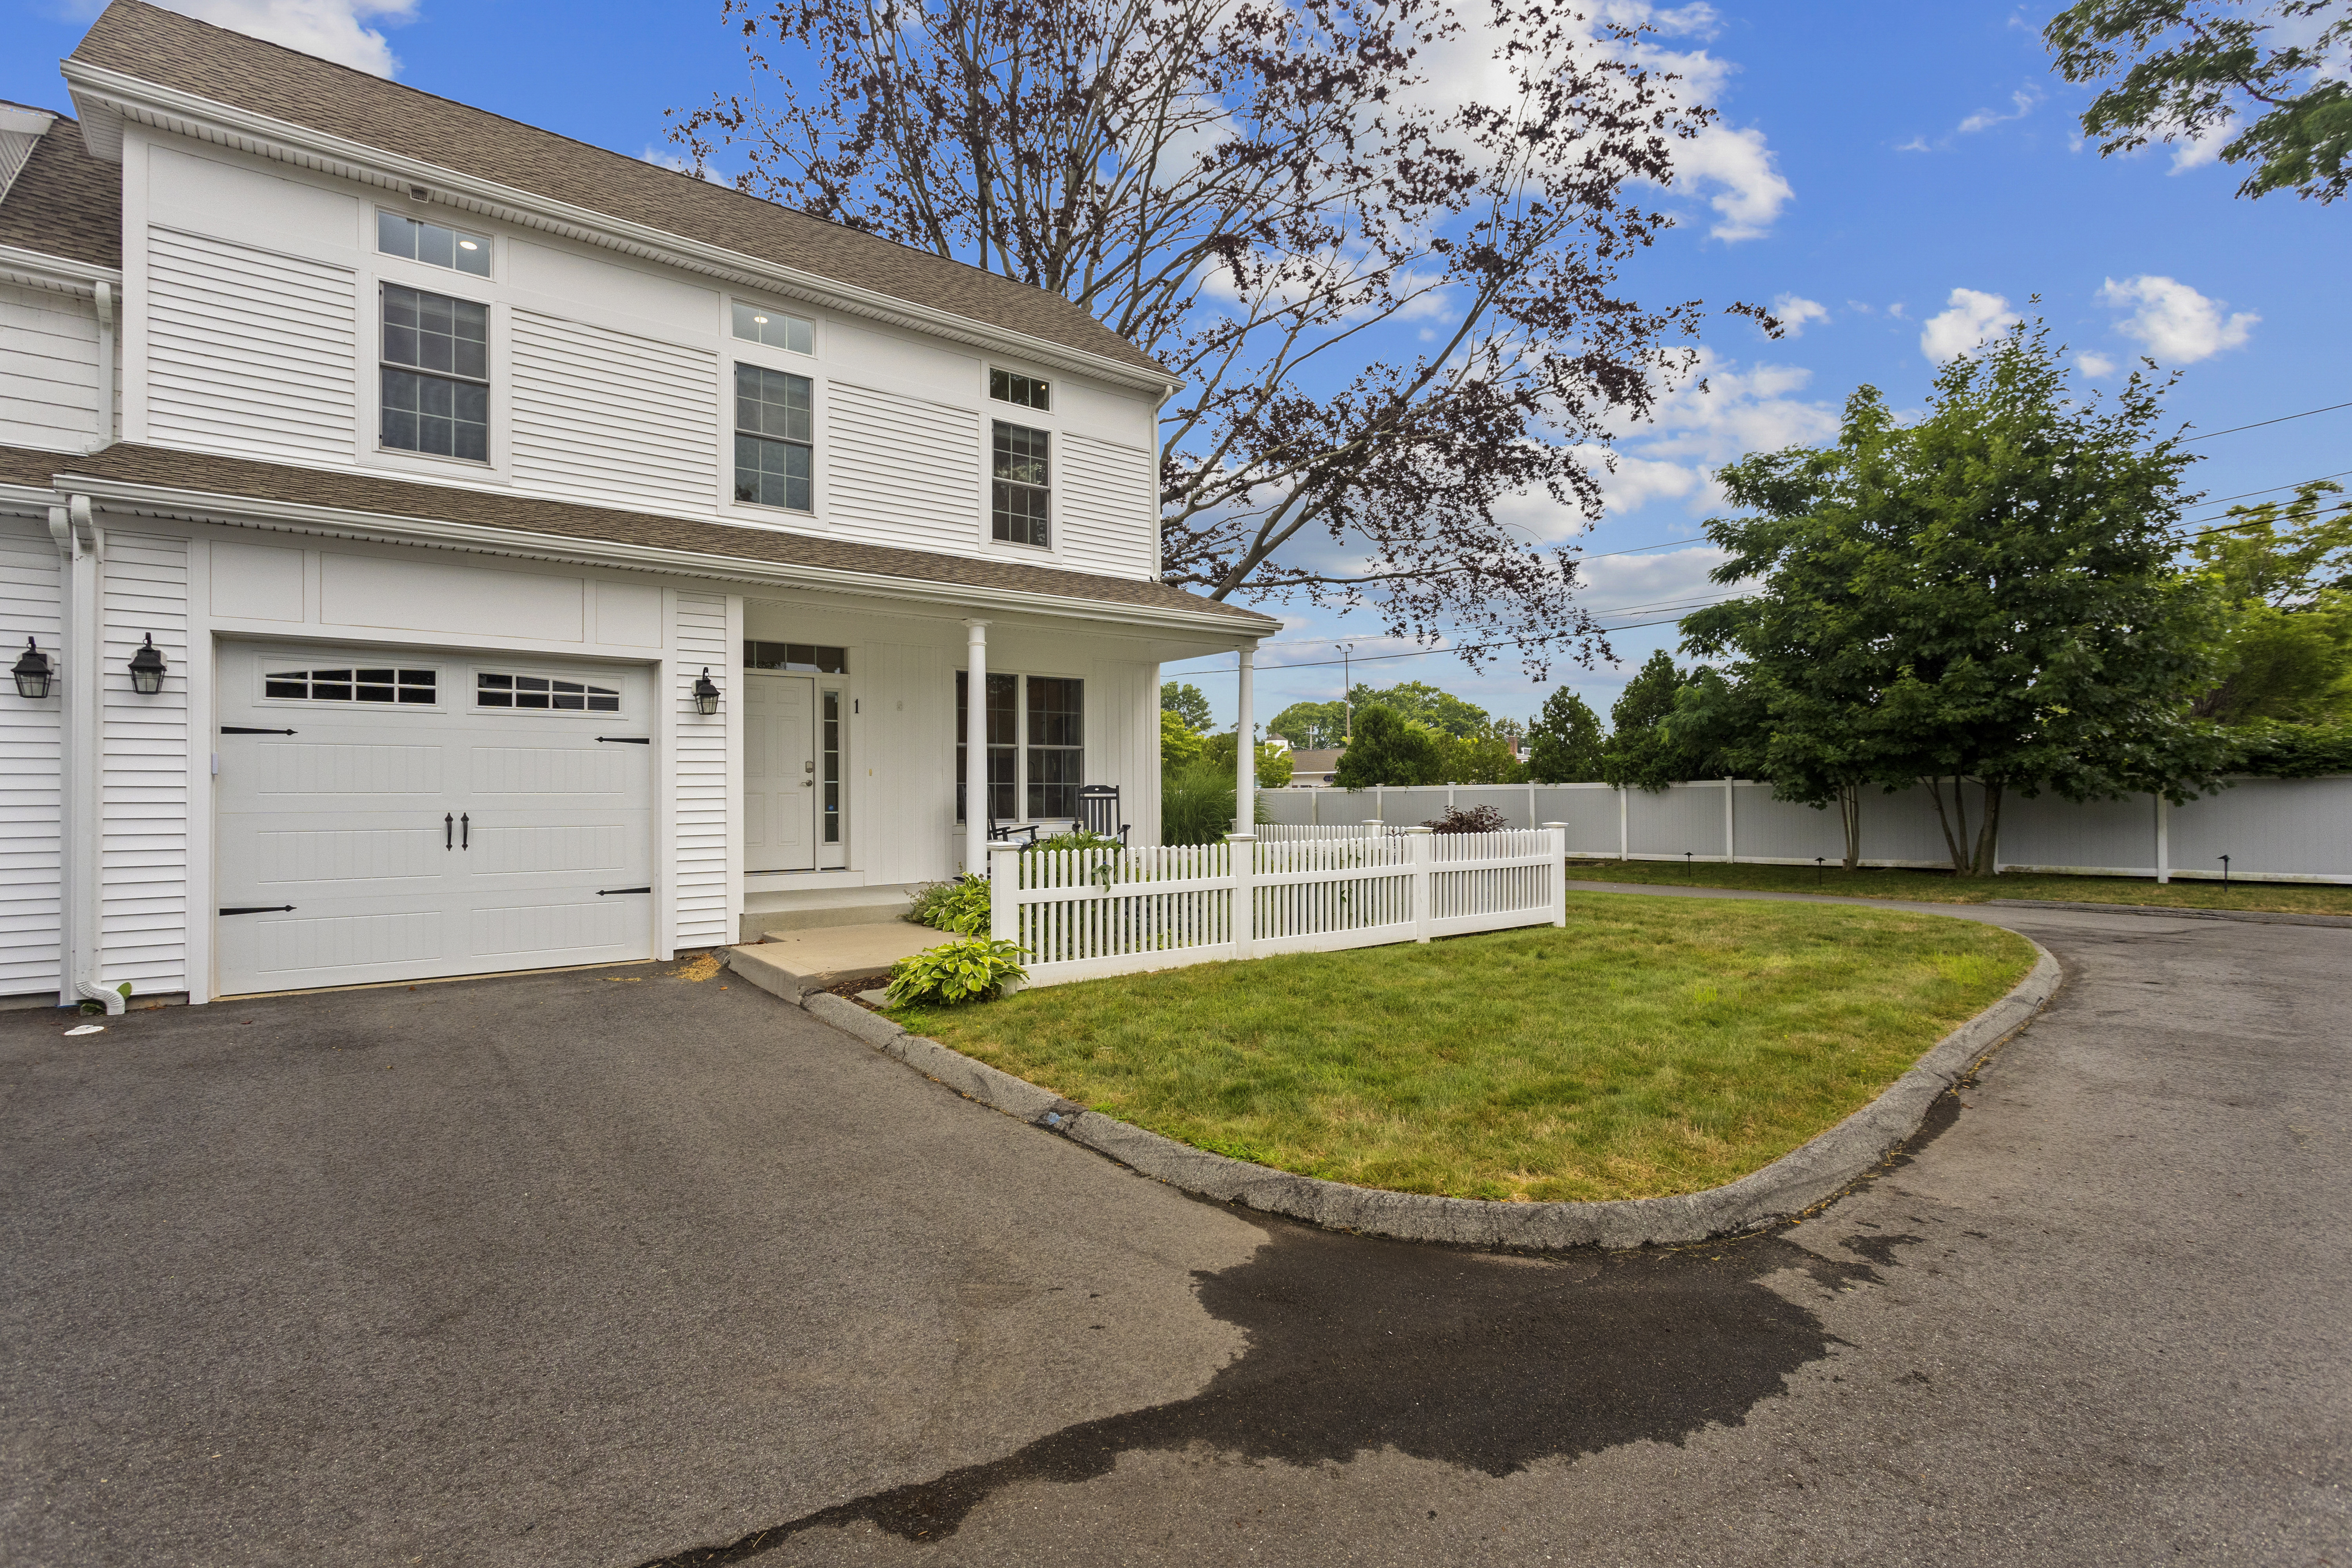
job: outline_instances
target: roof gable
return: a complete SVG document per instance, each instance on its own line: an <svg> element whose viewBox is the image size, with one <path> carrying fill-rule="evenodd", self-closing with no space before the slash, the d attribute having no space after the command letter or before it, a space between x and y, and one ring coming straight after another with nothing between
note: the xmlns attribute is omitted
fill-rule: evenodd
<svg viewBox="0 0 2352 1568"><path fill-rule="evenodd" d="M34 145L26 163L0 198L0 245L110 268L119 268L121 262L121 179L120 168L93 157L85 148L77 121L60 114Z"/></svg>
<svg viewBox="0 0 2352 1568"><path fill-rule="evenodd" d="M1160 370L1149 356L1061 296L740 192L150 5L140 0L113 0L72 54L73 60L632 224L639 225L1139 370Z"/></svg>

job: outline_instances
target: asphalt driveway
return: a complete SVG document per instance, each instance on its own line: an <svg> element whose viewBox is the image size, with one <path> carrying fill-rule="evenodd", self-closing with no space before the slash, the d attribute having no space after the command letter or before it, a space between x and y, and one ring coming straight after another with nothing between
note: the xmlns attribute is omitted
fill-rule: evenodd
<svg viewBox="0 0 2352 1568"><path fill-rule="evenodd" d="M2037 937L2068 969L2061 999L1941 1116L1914 1156L1793 1231L1728 1245L1551 1261L1498 1258L1329 1235L1199 1204L955 1097L753 990L652 967L137 1014L80 1041L47 1015L0 1015L0 1167L8 1172L0 1557L27 1563L2352 1563L2347 1131L2352 931L2057 911L1979 910Z"/></svg>

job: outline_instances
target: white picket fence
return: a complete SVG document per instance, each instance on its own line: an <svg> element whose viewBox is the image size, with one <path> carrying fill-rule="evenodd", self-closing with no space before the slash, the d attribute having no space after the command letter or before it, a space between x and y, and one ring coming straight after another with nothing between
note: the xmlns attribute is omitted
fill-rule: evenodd
<svg viewBox="0 0 2352 1568"><path fill-rule="evenodd" d="M1224 844L1104 850L1030 851L1012 845L991 846L992 936L1020 945L1031 984L1045 984L1223 960L1379 945L1538 924L1564 924L1566 916L1565 836L1557 825L1494 834L1438 835L1420 826L1394 833L1336 828L1327 835L1233 838Z"/></svg>
<svg viewBox="0 0 2352 1568"><path fill-rule="evenodd" d="M1258 799L1278 823L1259 825L1258 834L1348 835L1377 818L1385 827L1437 818L1449 807L1494 806L1512 828L1562 823L1572 856L1620 859L1794 865L1837 864L1843 855L1843 834L1836 813L1773 799L1769 784L1718 779L1675 784L1654 793L1596 784L1430 786L1261 791ZM2171 879L2221 878L2248 880L2352 884L2352 775L2305 779L2245 779L2180 806L2152 797L2075 804L2052 795L2005 799L1999 846L2002 869ZM1892 794L1866 791L1862 803L1862 860L1873 867L1947 868L1950 859L1927 792L1915 787ZM1969 789L1970 826L1982 807L1979 791Z"/></svg>

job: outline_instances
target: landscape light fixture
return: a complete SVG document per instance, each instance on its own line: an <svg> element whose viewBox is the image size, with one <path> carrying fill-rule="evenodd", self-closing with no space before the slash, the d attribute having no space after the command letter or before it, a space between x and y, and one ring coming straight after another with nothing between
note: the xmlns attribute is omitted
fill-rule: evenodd
<svg viewBox="0 0 2352 1568"><path fill-rule="evenodd" d="M34 638L28 636L26 648L13 668L12 673L18 694L25 699L37 700L49 696L54 672L49 658L38 649Z"/></svg>
<svg viewBox="0 0 2352 1568"><path fill-rule="evenodd" d="M166 668L165 657L152 644L152 634L148 634L141 648L135 650L129 666L133 689L141 695L154 695L160 692Z"/></svg>
<svg viewBox="0 0 2352 1568"><path fill-rule="evenodd" d="M719 688L711 681L709 668L706 667L693 686L692 692L698 712L705 716L715 715L718 710L720 693Z"/></svg>

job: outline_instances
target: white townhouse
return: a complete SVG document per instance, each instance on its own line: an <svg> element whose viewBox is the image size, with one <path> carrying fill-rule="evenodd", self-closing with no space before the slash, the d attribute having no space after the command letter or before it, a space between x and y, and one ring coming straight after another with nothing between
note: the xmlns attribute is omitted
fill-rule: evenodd
<svg viewBox="0 0 2352 1568"><path fill-rule="evenodd" d="M1169 374L1059 297L131 0L115 0L62 68L78 118L0 105L0 1000L227 994L671 956L773 927L887 915L912 885L976 863L989 834L1099 817L1156 842L1160 662L1252 646L1276 624L1159 581L1155 427Z"/></svg>

